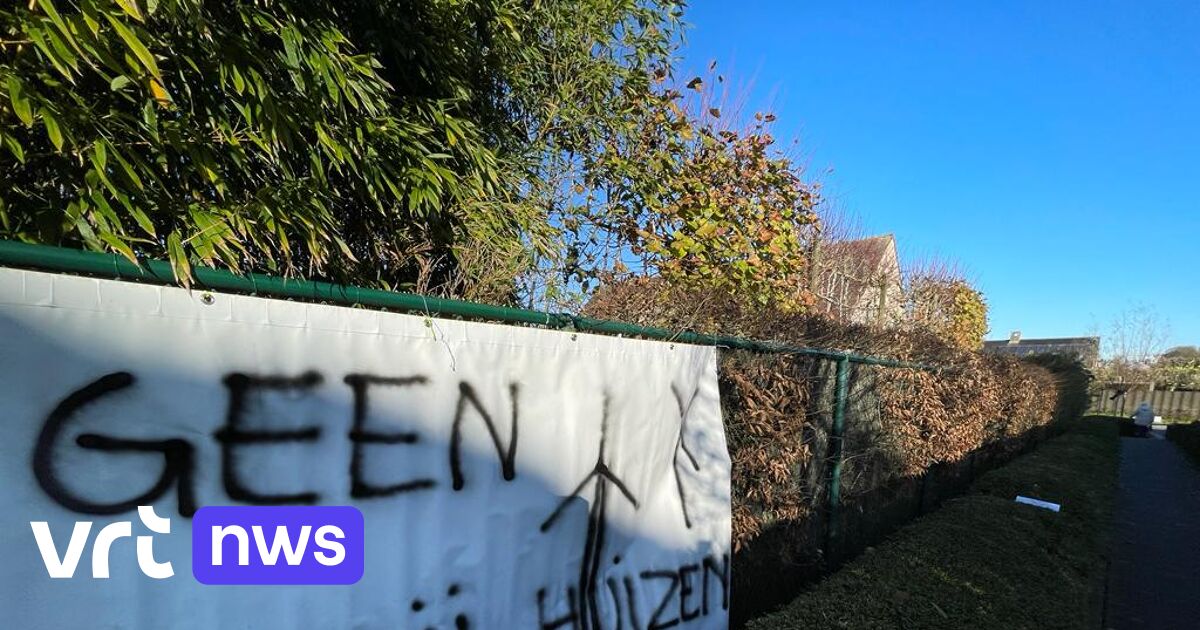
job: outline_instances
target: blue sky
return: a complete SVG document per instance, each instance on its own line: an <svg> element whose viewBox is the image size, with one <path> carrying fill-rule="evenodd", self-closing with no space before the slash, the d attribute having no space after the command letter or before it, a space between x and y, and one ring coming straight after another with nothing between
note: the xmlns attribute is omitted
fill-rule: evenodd
<svg viewBox="0 0 1200 630"><path fill-rule="evenodd" d="M990 305L991 339L1020 328L1026 337L1104 333L1115 314L1137 303L1149 305L1171 324L1170 343L1200 344L1200 3L1192 1L918 2L709 1L690 6L681 74L700 74L713 59L731 83L745 85L751 109L769 109L777 114L776 136L799 140L798 152L832 201L858 217L868 233L894 232L904 257L942 255L960 262L985 293Z"/></svg>

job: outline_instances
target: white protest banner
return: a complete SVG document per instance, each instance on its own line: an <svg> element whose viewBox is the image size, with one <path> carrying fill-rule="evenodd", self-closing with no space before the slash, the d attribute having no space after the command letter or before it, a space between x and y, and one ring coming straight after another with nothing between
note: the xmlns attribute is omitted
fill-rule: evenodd
<svg viewBox="0 0 1200 630"><path fill-rule="evenodd" d="M0 549L0 607L10 628L579 628L727 628L730 579L730 464L723 431L713 348L449 320L0 268L0 406L5 434L0 443ZM350 586L212 586L193 578L191 526L196 509L211 505L307 505L356 507L365 525L365 567L361 580ZM93 523L70 578L51 578L30 522L45 522L57 561L70 559L69 541L77 521ZM153 560L173 566L171 577L150 577L138 563L143 538L152 543ZM139 519L138 504L171 521L168 535ZM128 521L130 536L101 542L103 527ZM108 566L93 564L103 550Z"/></svg>

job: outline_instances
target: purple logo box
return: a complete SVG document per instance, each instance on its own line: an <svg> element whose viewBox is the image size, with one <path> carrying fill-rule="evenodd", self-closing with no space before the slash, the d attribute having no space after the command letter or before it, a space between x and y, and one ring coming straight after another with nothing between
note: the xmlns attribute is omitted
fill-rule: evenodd
<svg viewBox="0 0 1200 630"><path fill-rule="evenodd" d="M364 572L364 521L360 510L350 506L209 506L198 509L192 521L192 567L194 577L201 583L215 585L314 584L343 585L358 583Z"/></svg>

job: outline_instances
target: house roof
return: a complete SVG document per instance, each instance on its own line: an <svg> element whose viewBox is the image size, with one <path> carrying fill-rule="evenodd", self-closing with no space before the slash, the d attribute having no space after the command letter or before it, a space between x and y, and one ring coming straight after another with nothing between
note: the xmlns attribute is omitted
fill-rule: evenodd
<svg viewBox="0 0 1200 630"><path fill-rule="evenodd" d="M854 264L855 270L871 271L878 270L885 260L890 245L894 243L894 237L891 233L867 238L829 243L822 254L825 260L835 264L845 261Z"/></svg>
<svg viewBox="0 0 1200 630"><path fill-rule="evenodd" d="M990 340L984 342L984 351L1021 356L1036 354L1074 354L1087 361L1094 361L1098 358L1100 341L1100 337L1069 337L1065 338L1023 338L1015 342L1008 340Z"/></svg>
<svg viewBox="0 0 1200 630"><path fill-rule="evenodd" d="M894 237L891 233L860 239L834 242L824 245L819 254L818 263L820 267L818 288L830 290L836 277L842 281L841 294L838 299L842 303L837 305L843 308L855 308L862 303L865 293L878 282L880 274L889 271L883 267L888 261L889 252L894 252ZM824 305L831 310L836 307L832 302ZM834 296L821 296L829 299Z"/></svg>
<svg viewBox="0 0 1200 630"><path fill-rule="evenodd" d="M1022 338L1018 342L1014 343L1008 339L998 340L989 340L984 342L985 346L992 347L1014 345L1093 345L1098 346L1100 341L1100 337L1066 337L1064 338Z"/></svg>

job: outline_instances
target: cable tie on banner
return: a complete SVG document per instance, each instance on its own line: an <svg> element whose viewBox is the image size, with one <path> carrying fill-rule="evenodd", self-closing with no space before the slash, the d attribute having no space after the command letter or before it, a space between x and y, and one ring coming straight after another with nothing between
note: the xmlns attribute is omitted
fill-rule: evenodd
<svg viewBox="0 0 1200 630"><path fill-rule="evenodd" d="M430 331L433 339L437 340L438 336L436 332L429 308L426 296L422 294L420 297L423 305L424 317L423 323Z"/></svg>
<svg viewBox="0 0 1200 630"><path fill-rule="evenodd" d="M428 305L428 301L426 296L422 294L421 297L424 313L423 323L430 332L433 339L440 342L445 348L450 358L452 372L456 372L457 361L452 348L446 339L446 335L441 333L440 329L433 317Z"/></svg>

